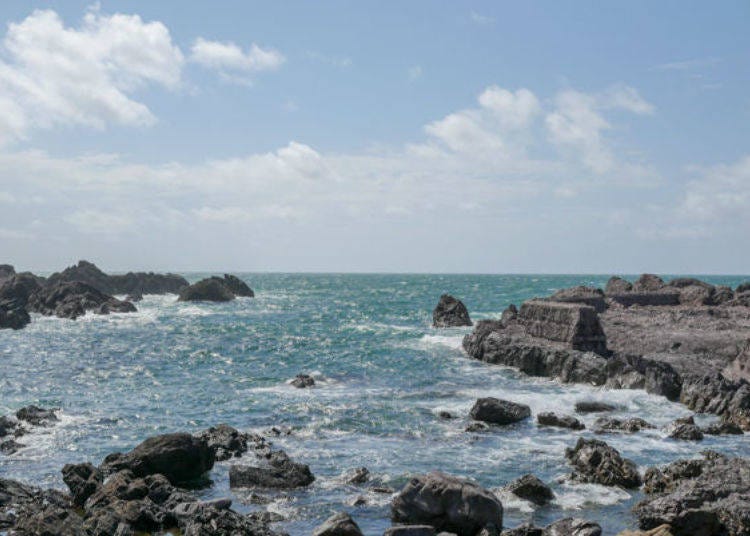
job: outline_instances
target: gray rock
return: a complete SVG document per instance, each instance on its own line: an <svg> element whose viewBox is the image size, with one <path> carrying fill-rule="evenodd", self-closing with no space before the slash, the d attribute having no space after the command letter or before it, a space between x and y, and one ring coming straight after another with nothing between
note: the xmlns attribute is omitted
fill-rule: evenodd
<svg viewBox="0 0 750 536"><path fill-rule="evenodd" d="M552 412L546 412L537 414L537 421L540 425L551 426L576 430L581 430L585 429L585 425L573 416L565 415L559 416Z"/></svg>
<svg viewBox="0 0 750 536"><path fill-rule="evenodd" d="M472 419L496 425L506 425L515 423L531 417L531 411L529 406L491 397L483 398L477 400L471 410L470 415Z"/></svg>
<svg viewBox="0 0 750 536"><path fill-rule="evenodd" d="M312 536L362 536L362 532L350 515L344 512L340 512L331 516L321 525L313 531Z"/></svg>
<svg viewBox="0 0 750 536"><path fill-rule="evenodd" d="M634 463L627 459L622 458L617 450L600 440L580 438L574 447L566 449L565 456L574 468L571 480L584 483L595 483L608 486L619 486L625 488L638 488L641 483L641 478Z"/></svg>
<svg viewBox="0 0 750 536"><path fill-rule="evenodd" d="M463 303L459 300L448 294L443 294L440 298L439 302L433 312L433 327L446 327L471 326L472 324L468 311Z"/></svg>

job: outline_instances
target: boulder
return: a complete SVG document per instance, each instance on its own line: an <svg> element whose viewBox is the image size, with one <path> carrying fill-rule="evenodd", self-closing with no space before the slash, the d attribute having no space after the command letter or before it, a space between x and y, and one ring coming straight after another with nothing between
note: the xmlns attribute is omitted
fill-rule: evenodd
<svg viewBox="0 0 750 536"><path fill-rule="evenodd" d="M571 478L572 481L584 483L594 483L609 486L619 486L625 488L638 488L641 484L641 478L634 463L627 459L622 458L617 450L600 440L580 438L574 447L566 449L565 456L574 468Z"/></svg>
<svg viewBox="0 0 750 536"><path fill-rule="evenodd" d="M655 426L640 418L634 417L626 419L621 419L606 417L600 417L594 423L594 431L597 433L620 432L633 433L646 429L654 429Z"/></svg>
<svg viewBox="0 0 750 536"><path fill-rule="evenodd" d="M327 519L324 523L313 530L312 536L363 536L363 534L358 526L351 516L345 512L338 512Z"/></svg>
<svg viewBox="0 0 750 536"><path fill-rule="evenodd" d="M178 301L202 301L225 302L230 301L235 299L235 295L224 283L220 278L208 278L199 281L182 289L179 294Z"/></svg>
<svg viewBox="0 0 750 536"><path fill-rule="evenodd" d="M575 403L575 411L579 413L588 413L609 412L614 411L618 408L613 405L602 402L596 401L579 401Z"/></svg>
<svg viewBox="0 0 750 536"><path fill-rule="evenodd" d="M284 451L269 452L260 466L232 465L229 472L229 480L230 488L249 488L254 487L284 489L303 487L310 485L315 479L308 465L294 462Z"/></svg>
<svg viewBox="0 0 750 536"><path fill-rule="evenodd" d="M206 439L195 437L186 433L171 433L152 437L145 440L131 451L124 454L118 453L112 454L106 457L101 467L102 471L109 473L126 469L132 472L137 477L156 474L162 474L173 484L188 482L198 480L213 467L215 459L214 451L210 448Z"/></svg>
<svg viewBox="0 0 750 536"><path fill-rule="evenodd" d="M577 286L571 288L561 289L552 294L549 299L552 301L571 303L579 303L591 306L599 313L603 312L607 307L604 297L604 293L601 289L583 286Z"/></svg>
<svg viewBox="0 0 750 536"><path fill-rule="evenodd" d="M552 302L541 300L529 300L522 304L519 315L520 322L524 325L526 333L531 336L566 343L573 349L583 351L591 351L602 355L607 353L606 342L606 337L600 323L596 310L590 306L573 303Z"/></svg>
<svg viewBox="0 0 750 536"><path fill-rule="evenodd" d="M619 294L629 292L633 290L633 285L628 281L622 278L616 276L612 276L608 281L605 287L604 293L607 295L614 294Z"/></svg>
<svg viewBox="0 0 750 536"><path fill-rule="evenodd" d="M496 425L506 425L521 421L530 417L531 413L529 406L491 397L483 398L477 400L471 410L470 415L472 419Z"/></svg>
<svg viewBox="0 0 750 536"><path fill-rule="evenodd" d="M504 487L504 490L515 495L520 498L531 502L540 506L544 505L552 501L555 496L550 487L535 476L531 474L527 474L515 480Z"/></svg>
<svg viewBox="0 0 750 536"><path fill-rule="evenodd" d="M567 428L575 430L581 430L585 429L585 425L573 416L565 415L559 416L552 412L546 412L537 414L537 421L540 425L558 427L563 428Z"/></svg>
<svg viewBox="0 0 750 536"><path fill-rule="evenodd" d="M95 288L83 282L74 281L47 285L39 289L30 296L28 303L29 311L39 313L46 316L56 316L62 318L75 319L90 310L98 314L136 312L135 306L130 302L122 301L101 292Z"/></svg>
<svg viewBox="0 0 750 536"><path fill-rule="evenodd" d="M433 312L433 327L446 327L471 326L472 322L467 309L461 301L448 294L443 294Z"/></svg>
<svg viewBox="0 0 750 536"><path fill-rule="evenodd" d="M15 415L19 421L24 421L36 426L50 426L55 422L59 421L53 409L45 409L35 405L30 405L20 408Z"/></svg>
<svg viewBox="0 0 750 536"><path fill-rule="evenodd" d="M633 291L638 292L655 292L661 290L665 287L665 283L659 276L652 274L642 274L639 278L633 285Z"/></svg>
<svg viewBox="0 0 750 536"><path fill-rule="evenodd" d="M291 381L291 385L297 388L306 388L314 386L315 382L313 377L307 374L299 374Z"/></svg>
<svg viewBox="0 0 750 536"><path fill-rule="evenodd" d="M205 441L213 453L216 461L224 461L235 457L239 457L248 450L248 440L251 438L249 434L240 432L236 429L226 424L220 424L203 431L196 435L199 439Z"/></svg>
<svg viewBox="0 0 750 536"><path fill-rule="evenodd" d="M393 522L432 525L436 531L452 532L458 536L474 536L484 529L498 531L502 528L503 506L493 493L468 480L451 476L438 471L413 477L393 500L391 506Z"/></svg>

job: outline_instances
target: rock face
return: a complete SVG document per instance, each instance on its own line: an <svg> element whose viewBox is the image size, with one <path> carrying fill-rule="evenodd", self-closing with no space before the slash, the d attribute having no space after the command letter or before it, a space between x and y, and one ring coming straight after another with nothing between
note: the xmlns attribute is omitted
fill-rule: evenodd
<svg viewBox="0 0 750 536"><path fill-rule="evenodd" d="M101 292L95 288L83 282L75 281L47 285L39 289L30 296L28 302L29 311L39 313L46 316L56 316L62 318L76 319L90 310L98 314L108 314L112 312L135 312L136 308L131 302L122 301Z"/></svg>
<svg viewBox="0 0 750 536"><path fill-rule="evenodd" d="M345 512L339 512L330 517L320 526L313 531L312 536L362 536L362 533L355 521Z"/></svg>
<svg viewBox="0 0 750 536"><path fill-rule="evenodd" d="M438 532L443 531L453 533L459 536L474 536L487 527L491 534L502 529L503 511L501 503L491 492L470 481L438 472L433 472L412 478L393 500L391 505L393 521L411 524L431 524Z"/></svg>
<svg viewBox="0 0 750 536"><path fill-rule="evenodd" d="M433 327L448 327L471 326L472 322L467 309L461 301L448 294L443 294L433 312Z"/></svg>
<svg viewBox="0 0 750 536"><path fill-rule="evenodd" d="M572 303L561 303L538 300L530 300L523 303L520 310L519 317L524 326L528 335L539 338L567 343L573 350L590 351L601 354L607 354L606 338L598 318L597 312L593 307Z"/></svg>
<svg viewBox="0 0 750 536"><path fill-rule="evenodd" d="M312 483L315 479L308 465L294 462L284 451L274 451L267 454L262 465L258 466L236 465L231 466L229 472L230 488L250 488L254 487L284 489L288 489L307 486Z"/></svg>
<svg viewBox="0 0 750 536"><path fill-rule="evenodd" d="M513 481L503 489L525 500L527 500L537 505L544 505L552 501L555 496L550 487L545 484L540 479L533 475L527 474Z"/></svg>
<svg viewBox="0 0 750 536"><path fill-rule="evenodd" d="M617 450L600 440L580 438L574 447L566 449L565 456L574 468L571 480L584 483L595 483L610 486L619 486L625 488L638 488L641 484L641 478L634 463L627 459L622 458Z"/></svg>
<svg viewBox="0 0 750 536"><path fill-rule="evenodd" d="M537 422L541 425L546 426L550 426L573 429L574 430L581 430L585 429L585 425L573 416L565 415L559 416L551 412L546 412L537 414Z"/></svg>
<svg viewBox="0 0 750 536"><path fill-rule="evenodd" d="M483 398L477 400L471 410L470 415L472 419L498 425L506 425L521 421L530 417L531 413L529 406L491 397Z"/></svg>
<svg viewBox="0 0 750 536"><path fill-rule="evenodd" d="M67 268L61 272L54 274L48 278L48 284L53 285L60 283L77 281L86 283L105 294L154 294L177 293L189 284L183 277L173 274L160 274L140 272L132 272L122 275L109 275L103 272L95 264L81 259L78 264Z"/></svg>
<svg viewBox="0 0 750 536"><path fill-rule="evenodd" d="M667 523L674 536L715 535L739 536L750 534L750 461L746 458L728 458L709 450L701 460L680 460L662 468L649 468L644 477L646 493L651 495L633 508L641 529L651 529Z"/></svg>
<svg viewBox="0 0 750 536"><path fill-rule="evenodd" d="M129 470L137 477L158 474L164 475L170 482L174 484L193 481L200 478L214 466L214 452L209 446L205 439L195 437L185 433L174 433L151 437L140 444L131 451L125 454L115 453L106 457L102 465L102 470L106 473L110 473L123 470Z"/></svg>
<svg viewBox="0 0 750 536"><path fill-rule="evenodd" d="M551 295L549 300L568 303L578 303L588 305L594 308L598 313L603 312L607 307L604 297L604 293L601 289L583 286L579 286L560 290Z"/></svg>

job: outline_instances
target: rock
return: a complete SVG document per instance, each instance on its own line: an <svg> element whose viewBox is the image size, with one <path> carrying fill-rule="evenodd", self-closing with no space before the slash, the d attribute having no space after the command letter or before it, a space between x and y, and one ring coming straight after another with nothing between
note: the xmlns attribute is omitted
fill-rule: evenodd
<svg viewBox="0 0 750 536"><path fill-rule="evenodd" d="M444 474L438 471L413 477L393 500L391 507L393 521L410 524L430 524L438 531L452 532L459 536L474 536L485 527L499 531L502 527L503 509L499 500L489 491L468 480Z"/></svg>
<svg viewBox="0 0 750 536"><path fill-rule="evenodd" d="M467 309L461 301L448 294L443 294L433 312L433 327L444 327L471 326L472 322Z"/></svg>
<svg viewBox="0 0 750 536"><path fill-rule="evenodd" d="M616 276L612 276L608 281L605 287L604 291L606 295L613 294L618 294L633 291L633 285L625 279Z"/></svg>
<svg viewBox="0 0 750 536"><path fill-rule="evenodd" d="M594 431L597 433L602 433L620 431L618 432L634 433L646 429L654 429L655 426L640 418L634 417L622 420L608 417L601 417L596 420L594 424Z"/></svg>
<svg viewBox="0 0 750 536"><path fill-rule="evenodd" d="M733 423L729 422L723 422L710 425L702 429L704 434L713 435L742 435L743 433L742 429L737 425Z"/></svg>
<svg viewBox="0 0 750 536"><path fill-rule="evenodd" d="M105 294L132 295L177 293L188 284L187 280L177 274L156 274L152 272L132 272L122 275L108 275L102 271L95 265L82 259L78 264L67 268L61 272L52 275L47 279L47 284L54 285L61 283L77 281L85 283Z"/></svg>
<svg viewBox="0 0 750 536"><path fill-rule="evenodd" d="M531 502L540 506L544 505L552 501L555 496L550 487L545 484L538 478L530 473L515 480L506 486L504 489L520 498Z"/></svg>
<svg viewBox="0 0 750 536"><path fill-rule="evenodd" d="M531 411L529 406L491 397L483 398L477 400L471 410L470 415L472 419L498 425L506 425L521 421L531 416Z"/></svg>
<svg viewBox="0 0 750 536"><path fill-rule="evenodd" d="M369 470L365 467L354 468L350 473L348 473L345 478L345 482L349 484L363 484L367 482L370 478L370 474Z"/></svg>
<svg viewBox="0 0 750 536"><path fill-rule="evenodd" d="M383 536L435 536L435 528L430 525L395 525L390 527L384 532Z"/></svg>
<svg viewBox="0 0 750 536"><path fill-rule="evenodd" d="M529 336L567 343L573 350L590 351L603 355L607 353L606 342L606 337L599 321L596 310L590 306L573 303L562 303L539 300L528 300L522 304L519 314L519 320L524 326L526 332Z"/></svg>
<svg viewBox="0 0 750 536"><path fill-rule="evenodd" d="M299 374L291 381L291 385L297 388L306 388L314 386L315 384L314 378L312 376L305 374Z"/></svg>
<svg viewBox="0 0 750 536"><path fill-rule="evenodd" d="M579 438L574 448L566 449L565 456L574 468L571 480L583 483L595 483L608 486L619 486L625 488L638 488L641 483L641 478L634 463L627 459L622 458L617 450L600 440Z"/></svg>
<svg viewBox="0 0 750 536"><path fill-rule="evenodd" d="M216 461L224 461L234 457L239 457L248 450L248 446L249 434L239 432L238 430L226 424L220 424L203 431L196 436L206 442L208 446L213 452Z"/></svg>
<svg viewBox="0 0 750 536"><path fill-rule="evenodd" d="M223 279L214 276L214 279L221 281L234 295L242 297L254 297L254 292L246 283L234 275L225 274Z"/></svg>
<svg viewBox="0 0 750 536"><path fill-rule="evenodd" d="M575 430L581 430L585 429L585 425L573 416L565 415L559 416L552 412L546 412L537 414L537 421L540 425L567 428Z"/></svg>
<svg viewBox="0 0 750 536"><path fill-rule="evenodd" d="M655 292L665 288L665 283L659 276L652 274L642 274L639 278L633 285L633 291L638 292Z"/></svg>
<svg viewBox="0 0 750 536"><path fill-rule="evenodd" d="M603 533L601 527L596 523L576 518L564 518L553 523L545 528L544 532L544 536L599 536Z"/></svg>
<svg viewBox="0 0 750 536"><path fill-rule="evenodd" d="M199 281L182 289L179 294L178 301L204 301L225 302L230 301L235 299L235 295L224 283L220 278L208 278Z"/></svg>
<svg viewBox="0 0 750 536"><path fill-rule="evenodd" d="M186 433L171 433L152 437L147 439L125 455L118 453L107 456L100 468L106 473L128 469L137 477L156 474L163 474L173 485L197 480L214 466L214 452L209 446L205 439L192 436Z"/></svg>
<svg viewBox="0 0 750 536"><path fill-rule="evenodd" d="M517 318L518 314L518 310L515 304L511 303L502 313L500 322L504 325L508 325L509 323L514 322ZM487 322L485 321L479 321L482 322Z"/></svg>
<svg viewBox="0 0 750 536"><path fill-rule="evenodd" d="M586 413L609 412L614 411L618 408L613 405L602 402L594 401L579 401L575 403L575 411L579 413Z"/></svg>
<svg viewBox="0 0 750 536"><path fill-rule="evenodd" d="M579 303L591 306L599 313L604 311L607 307L604 297L604 293L601 289L583 286L578 286L559 290L552 294L549 299L553 301L572 303Z"/></svg>
<svg viewBox="0 0 750 536"><path fill-rule="evenodd" d="M102 484L103 480L103 474L95 467L90 462L77 464L66 464L62 470L63 480L70 490L73 499L73 503L77 506L83 506L87 499L97 491Z"/></svg>
<svg viewBox="0 0 750 536"><path fill-rule="evenodd" d="M312 536L362 536L362 533L355 521L345 512L340 512L331 516L321 525L314 529Z"/></svg>
<svg viewBox="0 0 750 536"><path fill-rule="evenodd" d="M58 417L55 414L54 410L50 409L46 409L33 405L29 405L18 410L15 415L19 421L24 421L36 426L50 426L55 422L59 421Z"/></svg>
<svg viewBox="0 0 750 536"><path fill-rule="evenodd" d="M293 462L285 452L281 451L270 452L261 466L232 465L229 472L230 488L247 488L254 487L288 489L307 486L312 483L315 479L308 466L300 463Z"/></svg>
<svg viewBox="0 0 750 536"><path fill-rule="evenodd" d="M670 526L673 536L720 535L734 536L750 534L750 461L746 458L730 458L708 451L701 460L679 460L661 469L651 468L647 470L645 492L651 495L633 507L641 529L648 530L665 524Z"/></svg>
<svg viewBox="0 0 750 536"><path fill-rule="evenodd" d="M62 318L75 319L90 310L99 314L136 312L135 306L130 302L122 301L101 292L95 288L83 282L75 281L43 286L31 295L28 302L29 311L39 313L46 316L56 316Z"/></svg>

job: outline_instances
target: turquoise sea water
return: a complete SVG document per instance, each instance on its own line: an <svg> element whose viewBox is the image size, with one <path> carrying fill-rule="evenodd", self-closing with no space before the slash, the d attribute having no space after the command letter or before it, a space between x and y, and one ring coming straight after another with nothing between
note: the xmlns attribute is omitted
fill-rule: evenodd
<svg viewBox="0 0 750 536"><path fill-rule="evenodd" d="M293 535L307 534L328 515L341 509L349 511L367 535L380 535L388 525L390 495L369 492L367 486L345 486L340 475L357 466L368 466L378 484L399 489L411 474L436 469L473 478L492 490L529 471L551 483L558 499L548 507L534 509L529 504L503 496L506 528L531 519L541 525L569 515L600 521L608 535L633 524L629 511L640 494L592 485L569 485L561 480L568 472L563 453L582 434L537 427L532 421L479 434L465 433L468 409L479 396L495 396L529 404L534 414L547 410L572 413L575 401L586 398L613 401L623 408L617 415L639 416L659 425L690 413L684 407L641 391L612 391L581 385L563 385L469 359L461 350L461 339L471 328L437 330L430 327L432 309L443 291L463 299L474 320L497 317L507 305L577 284L604 286L607 276L240 274L257 293L254 299L239 299L226 304L177 303L175 296L146 296L134 314L84 317L76 321L37 317L23 331L0 330L0 416L29 403L62 408L62 422L53 428L36 430L19 440L29 446L11 456L0 455L0 475L40 485L64 488L59 470L66 462L98 461L112 451L129 449L150 435L174 431L198 431L223 421L243 430L263 431L273 426L291 426L293 434L272 440L299 461L309 464L318 480L307 490L265 494L273 499L268 506L251 505L246 494L228 490L228 462L218 463L210 475L215 485L200 492L205 497L231 496L238 511L268 508L287 518L277 526ZM750 455L749 437L709 437L701 443L672 441L657 429L633 435L609 435L603 438L642 467L664 463L711 448L728 453ZM312 389L297 390L286 383L298 373L313 373L318 384ZM750 277L705 277L704 280L734 286ZM442 409L459 416L451 421L437 418ZM348 505L360 494L368 500L365 506ZM192 281L207 274L185 274ZM596 417L582 417L588 426Z"/></svg>

